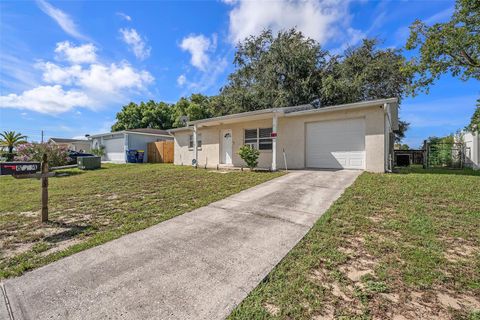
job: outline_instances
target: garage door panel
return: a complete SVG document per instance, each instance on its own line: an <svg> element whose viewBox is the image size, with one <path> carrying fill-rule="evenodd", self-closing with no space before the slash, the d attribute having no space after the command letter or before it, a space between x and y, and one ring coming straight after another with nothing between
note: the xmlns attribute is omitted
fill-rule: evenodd
<svg viewBox="0 0 480 320"><path fill-rule="evenodd" d="M123 162L125 159L125 155L123 151L124 149L124 141L123 137L119 138L109 139L104 139L105 153L105 159L108 161L114 161Z"/></svg>
<svg viewBox="0 0 480 320"><path fill-rule="evenodd" d="M348 120L328 121L310 123L306 124L306 166L314 168L330 168L361 169L365 169L365 126L364 119L346 119Z"/></svg>

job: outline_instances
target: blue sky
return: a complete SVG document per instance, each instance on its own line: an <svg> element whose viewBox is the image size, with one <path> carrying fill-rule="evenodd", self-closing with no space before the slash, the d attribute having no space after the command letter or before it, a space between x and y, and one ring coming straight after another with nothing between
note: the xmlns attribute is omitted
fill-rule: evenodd
<svg viewBox="0 0 480 320"><path fill-rule="evenodd" d="M257 34L264 28L283 29L295 26L330 50L340 52L349 45L356 45L365 36L382 38L384 47L402 48L408 35L408 27L416 17L431 23L448 20L454 8L454 1L268 1L131 1L59 1L1 1L0 7L0 130L18 130L35 140L40 140L40 131L44 130L46 137L75 137L109 131L121 106L131 101L153 100L173 102L190 93L216 94L233 68L234 43L251 34ZM405 99L401 106L401 118L412 123L404 142L416 147L428 136L449 134L465 126L474 110L476 98L480 96L480 87L478 81L463 82L446 75L432 87L429 94Z"/></svg>

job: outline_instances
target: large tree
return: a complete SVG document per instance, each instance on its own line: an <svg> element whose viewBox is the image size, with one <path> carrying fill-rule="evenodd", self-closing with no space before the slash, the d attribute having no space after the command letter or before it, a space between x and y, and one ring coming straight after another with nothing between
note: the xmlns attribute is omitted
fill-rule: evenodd
<svg viewBox="0 0 480 320"><path fill-rule="evenodd" d="M454 13L450 21L443 23L437 23L430 26L417 19L410 27L410 36L406 44L407 50L418 50L418 56L413 58L409 61L405 71L417 77L411 88L413 94L422 91L428 92L429 88L442 74L449 73L463 80L474 79L480 80L480 0L457 0Z"/></svg>
<svg viewBox="0 0 480 320"><path fill-rule="evenodd" d="M139 128L144 128L167 129L171 128L173 123L173 106L163 102L156 102L151 100L149 101L138 104L131 102L127 105L123 106L121 111L116 116L117 121L112 127L112 131L118 131Z"/></svg>
<svg viewBox="0 0 480 320"><path fill-rule="evenodd" d="M173 123L173 127L179 127L183 126L182 116L186 116L190 122L191 121L198 120L212 117L216 115L214 111L211 107L211 98L207 96L200 94L193 94L188 98L183 97L175 104L172 119Z"/></svg>
<svg viewBox="0 0 480 320"><path fill-rule="evenodd" d="M321 49L317 42L304 36L301 32L294 29L282 31L275 34L270 30L263 31L260 35L249 37L238 44L234 59L236 69L229 77L229 82L221 91L225 105L230 113L277 107L282 107L309 103L320 96L321 82L321 72L326 61L327 53Z"/></svg>
<svg viewBox="0 0 480 320"><path fill-rule="evenodd" d="M323 84L321 92L325 104L335 104L355 102L374 99L388 98L395 97L400 98L404 95L411 80L410 76L399 72L405 66L405 60L400 50L392 49L381 49L378 47L379 41L376 39L365 39L360 46L347 49L343 56L336 56L331 59L328 66L329 70L323 73L324 75Z"/></svg>

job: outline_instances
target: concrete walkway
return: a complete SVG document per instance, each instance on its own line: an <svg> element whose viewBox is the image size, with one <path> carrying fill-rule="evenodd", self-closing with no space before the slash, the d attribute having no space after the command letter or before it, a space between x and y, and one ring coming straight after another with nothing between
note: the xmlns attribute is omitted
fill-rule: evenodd
<svg viewBox="0 0 480 320"><path fill-rule="evenodd" d="M20 277L7 280L2 284L7 300L0 293L0 318L8 319L7 304L15 319L221 319L226 317L293 247L308 231L314 223L357 177L360 171L294 171L289 174L239 193L228 198L174 218L154 226L71 256L28 273Z"/></svg>

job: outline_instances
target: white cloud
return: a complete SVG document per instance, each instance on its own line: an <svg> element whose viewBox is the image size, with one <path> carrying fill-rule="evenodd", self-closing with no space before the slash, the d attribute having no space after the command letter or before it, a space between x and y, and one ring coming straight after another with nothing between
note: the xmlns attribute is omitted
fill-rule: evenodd
<svg viewBox="0 0 480 320"><path fill-rule="evenodd" d="M348 25L350 18L348 11L349 1L323 0L287 1L288 0L270 1L256 1L242 0L234 3L229 15L230 22L229 29L229 39L234 43L241 41L249 36L258 34L265 29L272 29L274 32L295 27L309 37L318 41L322 44L333 38L343 37L343 30L350 27ZM343 42L344 39L339 39Z"/></svg>
<svg viewBox="0 0 480 320"><path fill-rule="evenodd" d="M180 47L183 51L188 51L191 55L191 64L195 67L202 71L205 71L210 61L207 51L214 49L216 42L216 36L214 36L213 44L208 37L201 35L190 35L182 40Z"/></svg>
<svg viewBox="0 0 480 320"><path fill-rule="evenodd" d="M93 44L89 43L84 45L76 46L72 45L69 41L66 41L57 43L57 47L56 47L55 51L59 56L60 59L63 59L75 64L87 63L91 63L95 62L97 58L96 53L96 48Z"/></svg>
<svg viewBox="0 0 480 320"><path fill-rule="evenodd" d="M177 83L179 86L183 86L187 81L186 76L182 74L183 75L180 75L177 79Z"/></svg>
<svg viewBox="0 0 480 320"><path fill-rule="evenodd" d="M128 15L122 12L117 12L116 14L125 20L130 22L131 20L132 22L132 18Z"/></svg>
<svg viewBox="0 0 480 320"><path fill-rule="evenodd" d="M203 92L207 90L216 84L219 77L225 70L227 66L227 60L224 56L224 58L217 58L214 62L210 63L208 67L204 73L203 71L199 81L189 83L189 88L199 92Z"/></svg>
<svg viewBox="0 0 480 320"><path fill-rule="evenodd" d="M37 86L18 94L11 94L0 96L0 108L13 108L26 109L42 113L57 114L68 111L77 107L97 108L112 102L120 102L128 98L129 94L147 91L148 85L154 81L153 77L148 71L135 69L126 61L108 64L104 64L97 62L89 64L75 64L74 61L85 62L85 60L70 57L64 60L70 64L62 65L47 61L37 63L36 68L42 70L42 79L47 84ZM80 48L69 44L68 48ZM95 52L96 48L92 45L91 52ZM88 61L93 61L92 56Z"/></svg>
<svg viewBox="0 0 480 320"><path fill-rule="evenodd" d="M51 113L55 114L65 112L77 107L88 106L91 102L87 95L80 91L70 90L66 91L59 85L55 85L53 86L40 86L30 90L26 91L19 95L15 94L10 94L6 96L0 96L0 107L26 109L43 113Z"/></svg>
<svg viewBox="0 0 480 320"><path fill-rule="evenodd" d="M49 62L36 65L43 70L43 78L45 82L66 85L74 85L83 89L87 89L91 92L97 92L115 94L120 94L123 89L133 89L144 90L147 84L153 82L154 78L149 72L135 70L128 62L124 61L118 64L114 63L107 65L98 63L89 65L88 67L83 67L79 65L67 66L62 66Z"/></svg>
<svg viewBox="0 0 480 320"><path fill-rule="evenodd" d="M122 40L128 45L129 45L134 54L138 59L143 60L149 57L150 55L151 48L146 45L145 41L135 29L131 28L126 28L119 30L122 35Z"/></svg>
<svg viewBox="0 0 480 320"><path fill-rule="evenodd" d="M78 39L87 40L88 38L79 31L76 25L69 15L65 13L59 9L53 6L44 0L37 0L37 3L41 10L57 22L60 27L67 33L72 36Z"/></svg>

